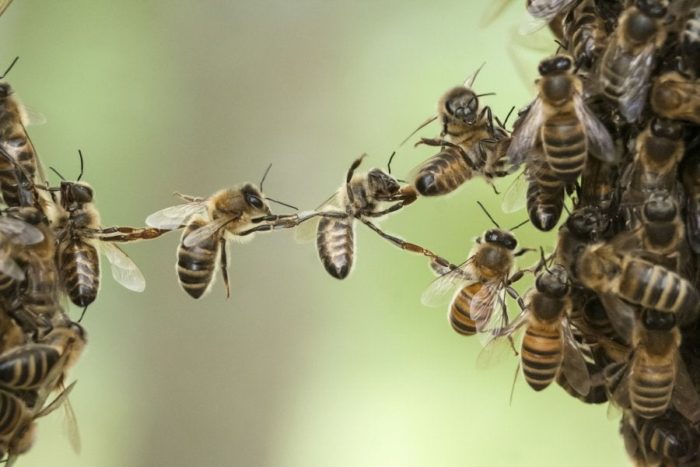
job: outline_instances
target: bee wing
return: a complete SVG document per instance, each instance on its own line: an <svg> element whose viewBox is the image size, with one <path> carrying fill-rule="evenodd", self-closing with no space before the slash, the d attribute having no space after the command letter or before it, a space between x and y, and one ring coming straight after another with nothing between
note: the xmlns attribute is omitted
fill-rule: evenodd
<svg viewBox="0 0 700 467"><path fill-rule="evenodd" d="M240 218L240 215L235 217L229 216L222 217L207 223L201 227L191 232L184 238L183 243L184 247L192 247L218 234L222 228L223 228L228 224L234 222Z"/></svg>
<svg viewBox="0 0 700 467"><path fill-rule="evenodd" d="M145 290L146 282L142 273L134 262L129 258L127 254L114 244L110 242L101 242L101 247L110 264L113 278L121 285L130 290L137 292L142 292Z"/></svg>
<svg viewBox="0 0 700 467"><path fill-rule="evenodd" d="M10 253L6 249L0 253L0 272L18 281L23 281L25 278L25 274L22 268L10 257Z"/></svg>
<svg viewBox="0 0 700 467"><path fill-rule="evenodd" d="M64 414L64 428L70 444L74 452L79 454L81 451L82 444L76 415L69 398L67 396L63 402Z"/></svg>
<svg viewBox="0 0 700 467"><path fill-rule="evenodd" d="M506 155L509 165L518 166L524 162L531 149L536 143L543 120L543 105L541 100L538 96L533 102L523 119L515 129L513 133L511 142Z"/></svg>
<svg viewBox="0 0 700 467"><path fill-rule="evenodd" d="M206 206L205 201L198 201L169 207L156 212L150 215L146 219L146 224L151 227L166 229L175 229L181 227L186 221L192 215L206 211Z"/></svg>
<svg viewBox="0 0 700 467"><path fill-rule="evenodd" d="M442 274L431 283L421 296L421 301L424 305L431 306L439 306L447 302L447 298L453 299L454 295L460 291L461 287L473 284L477 280L471 269L471 264L472 258L470 258L458 267L450 270ZM441 267L437 265L433 265L434 270ZM460 289L455 290L458 286Z"/></svg>
<svg viewBox="0 0 700 467"><path fill-rule="evenodd" d="M651 72L655 48L653 44L649 44L637 55L632 58L629 68L630 72L625 78L622 85L625 90L620 99L620 111L628 122L636 122L645 106L650 74Z"/></svg>
<svg viewBox="0 0 700 467"><path fill-rule="evenodd" d="M477 367L483 369L492 367L500 363L509 355L519 355L516 349L521 341L521 334L526 328L524 325L528 322L529 312L525 309L516 318L516 319L507 325L502 327L499 332L491 334L479 334L480 340L483 336L487 336L487 340L482 342L483 348L480 352L477 358Z"/></svg>
<svg viewBox="0 0 700 467"><path fill-rule="evenodd" d="M604 370L604 376L605 384L608 394L608 398L610 402L608 409L608 418L613 419L620 419L617 413L619 409L625 410L630 408L629 391L628 381L629 381L629 361L610 363Z"/></svg>
<svg viewBox="0 0 700 467"><path fill-rule="evenodd" d="M575 112L584 127L591 154L602 161L610 163L617 163L619 160L619 156L615 150L612 138L607 129L597 117L588 107L585 103L581 95L575 94L573 99Z"/></svg>
<svg viewBox="0 0 700 467"><path fill-rule="evenodd" d="M299 243L307 243L316 239L317 235L318 226L321 216L317 216L301 223L301 224L294 229L294 239ZM340 195L340 190L338 190L316 208L317 213L319 211L343 209L342 202L342 198Z"/></svg>
<svg viewBox="0 0 700 467"><path fill-rule="evenodd" d="M558 14L571 6L577 0L529 0L527 3L527 10L529 14L536 18L541 19L548 23Z"/></svg>
<svg viewBox="0 0 700 467"><path fill-rule="evenodd" d="M517 212L525 208L527 200L528 181L524 171L517 176L505 191L501 204L501 208L504 213L512 213Z"/></svg>
<svg viewBox="0 0 700 467"><path fill-rule="evenodd" d="M675 380L674 383L672 403L675 409L695 425L700 421L700 399L696 388L679 354L677 352L675 357L677 367Z"/></svg>
<svg viewBox="0 0 700 467"><path fill-rule="evenodd" d="M32 245L41 242L44 238L43 232L34 226L21 220L10 217L0 217L0 234L2 234L15 243L27 245Z"/></svg>
<svg viewBox="0 0 700 467"><path fill-rule="evenodd" d="M635 317L634 308L623 301L617 296L613 294L599 294L599 297L605 309L611 324L620 338L628 345L631 341L632 333L635 323Z"/></svg>
<svg viewBox="0 0 700 467"><path fill-rule="evenodd" d="M578 344L573 335L568 320L564 317L561 322L563 341L563 348L564 352L561 369L571 387L582 396L586 396L590 392L591 386L591 379L586 362L582 354Z"/></svg>
<svg viewBox="0 0 700 467"><path fill-rule="evenodd" d="M480 290L474 295L470 304L471 316L475 322L477 331L480 332L497 333L502 329L507 318L504 299L500 297L500 293L503 289L503 283L499 280L492 280L484 283ZM502 308L495 312L495 307L500 305Z"/></svg>
<svg viewBox="0 0 700 467"><path fill-rule="evenodd" d="M511 0L493 0L490 4L486 9L484 13L480 22L480 25L482 28L487 26L497 19L498 17L502 15L509 3L512 3Z"/></svg>

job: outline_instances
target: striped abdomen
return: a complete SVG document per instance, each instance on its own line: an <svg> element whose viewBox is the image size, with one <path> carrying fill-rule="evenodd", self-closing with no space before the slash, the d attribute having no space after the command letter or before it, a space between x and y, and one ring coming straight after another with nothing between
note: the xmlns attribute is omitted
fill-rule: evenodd
<svg viewBox="0 0 700 467"><path fill-rule="evenodd" d="M24 347L19 348L0 356L0 385L10 388L23 390L34 389L40 386L45 380L54 364L59 360L60 356L58 350L51 346L38 344L31 344Z"/></svg>
<svg viewBox="0 0 700 467"><path fill-rule="evenodd" d="M669 412L675 417L670 417L668 414L661 418L657 418L652 420L647 420L640 418L636 422L638 432L641 440L647 450L671 459L682 459L692 455L697 448L699 440L697 432L691 427L685 418L675 412Z"/></svg>
<svg viewBox="0 0 700 467"><path fill-rule="evenodd" d="M591 66L599 55L604 38L605 32L603 21L599 18L598 14L592 1L584 1L573 11L573 21L566 23L567 34L570 36L572 55L577 63L584 63Z"/></svg>
<svg viewBox="0 0 700 467"><path fill-rule="evenodd" d="M318 227L316 240L319 257L324 267L329 274L338 279L343 279L348 276L353 266L354 248L354 218L350 217L344 218L324 218L320 220Z"/></svg>
<svg viewBox="0 0 700 467"><path fill-rule="evenodd" d="M414 184L417 191L424 196L433 196L444 195L453 191L459 187L465 182L473 177L473 172L462 153L455 149L448 147L430 158L421 165L416 174Z"/></svg>
<svg viewBox="0 0 700 467"><path fill-rule="evenodd" d="M544 123L541 130L542 142L547 162L557 178L566 183L574 183L583 170L586 158L587 150L586 136L581 123L574 112L562 112L549 117Z"/></svg>
<svg viewBox="0 0 700 467"><path fill-rule="evenodd" d="M193 231L203 226L208 222L200 218L191 220L184 229L177 252L177 272L180 284L184 291L194 298L200 298L207 290L212 282L220 246L218 238L212 237L191 247L186 247L183 243L184 238Z"/></svg>
<svg viewBox="0 0 700 467"><path fill-rule="evenodd" d="M698 304L700 298L694 287L686 280L676 273L664 267L644 260L625 257L619 285L619 295L629 302L660 311L679 313L692 311Z"/></svg>
<svg viewBox="0 0 700 467"><path fill-rule="evenodd" d="M636 349L630 371L629 382L629 395L631 406L636 415L646 418L652 418L660 416L665 412L670 403L674 384L676 368L675 359L651 356L644 349Z"/></svg>
<svg viewBox="0 0 700 467"><path fill-rule="evenodd" d="M540 185L538 179L534 179L529 182L527 193L527 209L529 217L533 225L538 229L542 231L548 231L554 228L560 219L564 203L564 187L560 183L558 187L553 189Z"/></svg>
<svg viewBox="0 0 700 467"><path fill-rule="evenodd" d="M19 398L8 392L0 389L0 438L4 438L9 441L26 418L27 412L26 406Z"/></svg>
<svg viewBox="0 0 700 467"><path fill-rule="evenodd" d="M35 175L37 168L35 152L21 125L12 125L7 127L0 137L1 144L6 153L16 161L21 167L31 182L35 182ZM0 189L2 192L3 199L8 206L20 206L20 196L18 190L18 180L16 174L17 169L15 165L5 160L0 160Z"/></svg>
<svg viewBox="0 0 700 467"><path fill-rule="evenodd" d="M602 93L609 99L617 105L625 92L626 79L630 71L632 56L628 54L617 44L609 44L600 62L600 81L602 84Z"/></svg>
<svg viewBox="0 0 700 467"><path fill-rule="evenodd" d="M99 255L96 248L89 243L79 240L69 240L59 247L59 266L63 285L73 303L78 306L85 307L91 304L96 298L98 292L100 276Z"/></svg>
<svg viewBox="0 0 700 467"><path fill-rule="evenodd" d="M521 348L521 363L525 379L532 388L537 391L544 389L554 380L563 360L563 346L560 326L558 321L554 325L545 323L529 324L524 335Z"/></svg>
<svg viewBox="0 0 700 467"><path fill-rule="evenodd" d="M26 277L26 288L22 296L22 301L23 309L35 318L52 318L60 309L57 286L59 282L58 273L53 260L50 261L33 261L28 264L25 271Z"/></svg>
<svg viewBox="0 0 700 467"><path fill-rule="evenodd" d="M480 291L483 286L482 282L476 282L461 289L454 298L451 304L448 316L449 321L452 327L457 333L468 336L473 335L477 332L476 324L474 320L471 316L471 303L474 296Z"/></svg>

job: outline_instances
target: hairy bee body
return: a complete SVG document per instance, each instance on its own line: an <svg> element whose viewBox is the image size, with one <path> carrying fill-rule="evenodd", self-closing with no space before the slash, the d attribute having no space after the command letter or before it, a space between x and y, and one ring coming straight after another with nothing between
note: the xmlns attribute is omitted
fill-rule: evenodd
<svg viewBox="0 0 700 467"><path fill-rule="evenodd" d="M63 284L72 302L80 307L86 307L96 299L100 282L100 270L99 255L95 246L88 242L78 239L65 241L59 245L58 256L58 262Z"/></svg>
<svg viewBox="0 0 700 467"><path fill-rule="evenodd" d="M342 218L338 219L330 218L322 218L319 223L316 242L319 256L324 267L329 274L338 279L342 279L346 278L352 268L354 260L354 218Z"/></svg>
<svg viewBox="0 0 700 467"><path fill-rule="evenodd" d="M669 72L660 76L655 80L651 91L650 102L653 110L660 116L670 119L685 120L700 126L700 84L697 79L693 80L687 78L676 72Z"/></svg>
<svg viewBox="0 0 700 467"><path fill-rule="evenodd" d="M576 180L583 170L587 154L587 148L586 135L576 114L572 109L565 110L561 109L555 114L544 120L541 136L543 148L547 157L547 162L559 179L566 183L571 183Z"/></svg>
<svg viewBox="0 0 700 467"><path fill-rule="evenodd" d="M438 196L447 194L457 189L464 183L472 178L474 174L469 162L465 161L465 155L457 149L452 147L445 147L441 151L424 162L418 169L413 183L417 192L424 196Z"/></svg>
<svg viewBox="0 0 700 467"><path fill-rule="evenodd" d="M527 208L529 219L536 228L542 231L549 231L555 227L561 216L564 205L565 189L561 183L557 183L552 186L543 181L543 177L534 177L529 181L527 193ZM555 182L560 182L556 178Z"/></svg>
<svg viewBox="0 0 700 467"><path fill-rule="evenodd" d="M220 246L219 238L211 237L193 246L184 246L184 240L190 233L207 224L206 220L200 217L191 219L184 229L177 252L177 262L176 266L179 282L184 291L194 298L200 298L208 289L211 284L216 268Z"/></svg>

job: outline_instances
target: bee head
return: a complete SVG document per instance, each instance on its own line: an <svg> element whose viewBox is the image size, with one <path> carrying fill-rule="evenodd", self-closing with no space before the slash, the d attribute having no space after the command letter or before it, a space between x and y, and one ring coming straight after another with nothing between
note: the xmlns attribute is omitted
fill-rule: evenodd
<svg viewBox="0 0 700 467"><path fill-rule="evenodd" d="M608 224L603 214L599 212L597 208L590 207L586 207L573 212L566 221L566 225L571 233L578 238L588 241L595 241L607 230Z"/></svg>
<svg viewBox="0 0 700 467"><path fill-rule="evenodd" d="M538 67L538 70L541 76L548 76L556 74L568 73L572 69L573 63L570 57L563 55L555 55L555 56L541 61Z"/></svg>
<svg viewBox="0 0 700 467"><path fill-rule="evenodd" d="M655 137L664 138L672 140L680 140L683 136L683 125L676 121L658 118L654 118L651 123L651 132Z"/></svg>
<svg viewBox="0 0 700 467"><path fill-rule="evenodd" d="M471 125L475 123L477 118L479 103L477 95L469 88L464 86L459 86L448 92L444 100L444 110L449 117L467 125Z"/></svg>
<svg viewBox="0 0 700 467"><path fill-rule="evenodd" d="M249 207L255 211L261 212L265 214L270 214L270 209L266 201L264 196L256 187L251 184L246 184L241 191L245 202Z"/></svg>
<svg viewBox="0 0 700 467"><path fill-rule="evenodd" d="M75 203L80 205L92 202L94 194L92 188L87 184L83 182L74 182L62 181L60 185L61 200L64 205L67 205Z"/></svg>
<svg viewBox="0 0 700 467"><path fill-rule="evenodd" d="M651 309L644 309L642 315L642 321L645 328L652 331L670 331L676 324L676 317L674 313L662 312Z"/></svg>
<svg viewBox="0 0 700 467"><path fill-rule="evenodd" d="M400 185L396 179L382 170L376 168L369 171L367 176L370 190L375 196L382 197L388 197L397 193L400 189Z"/></svg>
<svg viewBox="0 0 700 467"><path fill-rule="evenodd" d="M517 241L513 235L508 232L502 230L496 229L490 229L485 232L483 238L485 242L498 245L503 247L509 250L514 250L517 246Z"/></svg>
<svg viewBox="0 0 700 467"><path fill-rule="evenodd" d="M677 208L675 200L666 192L658 194L653 194L645 203L643 209L644 216L648 221L655 222L670 222L677 216Z"/></svg>
<svg viewBox="0 0 700 467"><path fill-rule="evenodd" d="M667 7L660 2L655 0L637 0L635 3L636 8L645 15L652 18L657 19L663 18L667 12Z"/></svg>
<svg viewBox="0 0 700 467"><path fill-rule="evenodd" d="M643 43L648 41L658 30L657 20L664 17L666 13L666 7L652 0L637 0L635 5L638 11L631 14L622 27L626 37L630 40L637 43Z"/></svg>
<svg viewBox="0 0 700 467"><path fill-rule="evenodd" d="M569 289L567 273L563 267L559 265L554 265L554 266L541 272L536 279L535 285L538 291L550 296L557 298L563 297L567 294Z"/></svg>
<svg viewBox="0 0 700 467"><path fill-rule="evenodd" d="M4 99L8 97L12 94L12 89L10 85L7 83L3 82L1 83L0 84L0 99Z"/></svg>

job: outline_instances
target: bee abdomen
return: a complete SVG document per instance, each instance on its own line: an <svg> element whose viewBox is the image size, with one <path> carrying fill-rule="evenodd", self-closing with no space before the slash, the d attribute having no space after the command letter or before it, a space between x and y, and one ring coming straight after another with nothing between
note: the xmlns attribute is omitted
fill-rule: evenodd
<svg viewBox="0 0 700 467"><path fill-rule="evenodd" d="M638 259L631 259L627 263L622 275L619 287L619 292L621 296L632 303L662 311L679 313L688 312L698 305L699 298L698 293L689 282L676 273L662 266Z"/></svg>
<svg viewBox="0 0 700 467"><path fill-rule="evenodd" d="M317 232L317 248L319 256L327 272L332 276L338 279L343 279L348 276L353 266L354 246L354 239L353 218L348 217L340 219L334 218L322 218L319 224Z"/></svg>
<svg viewBox="0 0 700 467"><path fill-rule="evenodd" d="M473 298L482 288L482 284L478 282L465 287L456 295L450 307L448 318L452 327L457 333L468 336L473 335L477 332L475 321L471 318L471 302Z"/></svg>
<svg viewBox="0 0 700 467"><path fill-rule="evenodd" d="M76 305L81 307L85 307L89 305L96 299L99 287L100 274L99 263L99 256L94 246L79 240L74 241L70 241L59 250L60 265L60 269L64 286L72 302Z"/></svg>
<svg viewBox="0 0 700 467"><path fill-rule="evenodd" d="M0 390L0 435L7 436L15 432L22 418L23 412L22 402L18 398L3 390Z"/></svg>
<svg viewBox="0 0 700 467"><path fill-rule="evenodd" d="M537 180L530 180L527 193L527 208L529 217L533 225L538 229L542 231L548 231L554 228L560 219L564 203L564 191L563 186L553 189L547 188L540 186Z"/></svg>
<svg viewBox="0 0 700 467"><path fill-rule="evenodd" d="M43 382L50 370L60 357L59 353L55 348L45 345L31 345L24 348L21 348L6 355L0 356L0 383L4 386L19 389L33 389L39 387Z"/></svg>
<svg viewBox="0 0 700 467"><path fill-rule="evenodd" d="M177 271L179 282L184 291L194 298L199 298L205 293L212 281L218 255L219 243L215 238L210 238L195 245L190 247L185 246L183 243L184 238L190 233L206 224L203 219L196 219L187 224L184 230L177 253Z"/></svg>
<svg viewBox="0 0 700 467"><path fill-rule="evenodd" d="M472 170L465 160L463 155L455 150L447 149L430 158L421 166L416 175L414 183L416 189L422 196L433 196L444 195L453 191L459 187L473 176Z"/></svg>
<svg viewBox="0 0 700 467"><path fill-rule="evenodd" d="M674 381L674 369L673 365L649 365L642 363L635 366L630 377L630 384L629 388L631 405L634 412L638 415L645 418L653 418L662 415L668 407L671 399Z"/></svg>
<svg viewBox="0 0 700 467"><path fill-rule="evenodd" d="M542 142L549 166L559 179L566 183L574 182L583 170L587 148L586 138L583 128L575 114L566 113L550 117L544 124L542 128Z"/></svg>
<svg viewBox="0 0 700 467"><path fill-rule="evenodd" d="M554 380L559 369L563 358L561 335L558 329L534 329L529 325L522 340L521 355L521 361L525 378L528 383L536 392L545 389Z"/></svg>

